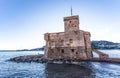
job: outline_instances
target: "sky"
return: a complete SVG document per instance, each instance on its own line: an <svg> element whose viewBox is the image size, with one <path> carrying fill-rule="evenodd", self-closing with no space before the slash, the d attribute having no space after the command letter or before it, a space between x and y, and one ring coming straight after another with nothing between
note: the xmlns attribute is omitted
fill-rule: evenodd
<svg viewBox="0 0 120 78"><path fill-rule="evenodd" d="M64 26L63 17L70 16L71 12L70 14L71 6L72 6L73 11L73 15L79 15L80 23L79 27L80 27L81 30L89 31L91 34L91 40L106 40L116 42L120 42L120 37L119 33L120 29L120 0L0 0L0 50L10 50L25 49L29 49L41 47L45 45L44 35L45 33L58 32L63 32L64 30Z"/></svg>

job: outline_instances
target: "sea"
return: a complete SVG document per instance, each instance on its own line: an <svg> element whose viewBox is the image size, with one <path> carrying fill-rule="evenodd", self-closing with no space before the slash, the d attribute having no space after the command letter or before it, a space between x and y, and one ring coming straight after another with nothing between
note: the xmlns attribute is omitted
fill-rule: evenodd
<svg viewBox="0 0 120 78"><path fill-rule="evenodd" d="M81 62L80 65L67 64L63 64L43 63L38 63L34 62L28 63L26 62L22 63L18 63L11 61L9 61L9 59L15 57L20 56L29 55L44 54L44 51L8 51L10 52L6 51L8 52L0 52L0 78L120 78L120 64L114 63L108 63L92 62ZM120 58L120 50L100 50L103 52L109 54L110 57L116 57ZM98 57L97 54L94 53L94 57Z"/></svg>

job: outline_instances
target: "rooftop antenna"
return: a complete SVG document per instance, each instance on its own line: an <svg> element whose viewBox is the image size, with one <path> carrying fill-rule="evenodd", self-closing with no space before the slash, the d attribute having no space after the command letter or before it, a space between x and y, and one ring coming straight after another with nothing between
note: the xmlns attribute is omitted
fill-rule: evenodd
<svg viewBox="0 0 120 78"><path fill-rule="evenodd" d="M73 15L72 10L72 5L71 8L71 17Z"/></svg>

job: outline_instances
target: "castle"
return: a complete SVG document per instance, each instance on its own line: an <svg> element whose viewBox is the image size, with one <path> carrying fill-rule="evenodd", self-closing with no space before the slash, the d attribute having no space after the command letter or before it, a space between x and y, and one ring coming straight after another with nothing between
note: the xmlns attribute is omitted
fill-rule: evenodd
<svg viewBox="0 0 120 78"><path fill-rule="evenodd" d="M77 15L73 16L64 17L64 32L52 33L48 33L44 34L44 38L46 42L45 57L50 60L84 60L91 59L93 57L92 54L91 44L90 37L91 35L89 34L91 33L86 31L80 30L79 25L79 16Z"/></svg>

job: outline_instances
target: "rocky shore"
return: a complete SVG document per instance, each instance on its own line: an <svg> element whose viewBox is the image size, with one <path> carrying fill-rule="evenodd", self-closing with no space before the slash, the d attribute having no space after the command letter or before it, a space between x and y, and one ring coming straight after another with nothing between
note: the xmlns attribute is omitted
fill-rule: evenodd
<svg viewBox="0 0 120 78"><path fill-rule="evenodd" d="M12 58L10 58L10 61L19 62L39 62L44 63L42 62L47 62L47 59L45 59L43 54L38 54L40 55L32 55L20 56Z"/></svg>
<svg viewBox="0 0 120 78"><path fill-rule="evenodd" d="M12 58L11 57L9 61L13 61L18 63L21 62L30 62L28 63L32 62L43 63L57 63L61 64L65 63L70 64L79 64L80 62L67 60L49 60L45 58L43 54L38 54L40 55L32 55L20 56ZM82 63L83 62L81 62L81 63Z"/></svg>
<svg viewBox="0 0 120 78"><path fill-rule="evenodd" d="M120 65L120 58L110 58L107 60L100 60L99 58L95 58L88 60L49 60L44 57L44 54L41 54L37 55L32 55L20 56L12 58L11 57L9 61L13 61L18 63L21 62L30 62L28 63L32 62L43 63L56 63L63 64L61 63L74 64L81 64L83 62L100 62L113 63L119 63Z"/></svg>

